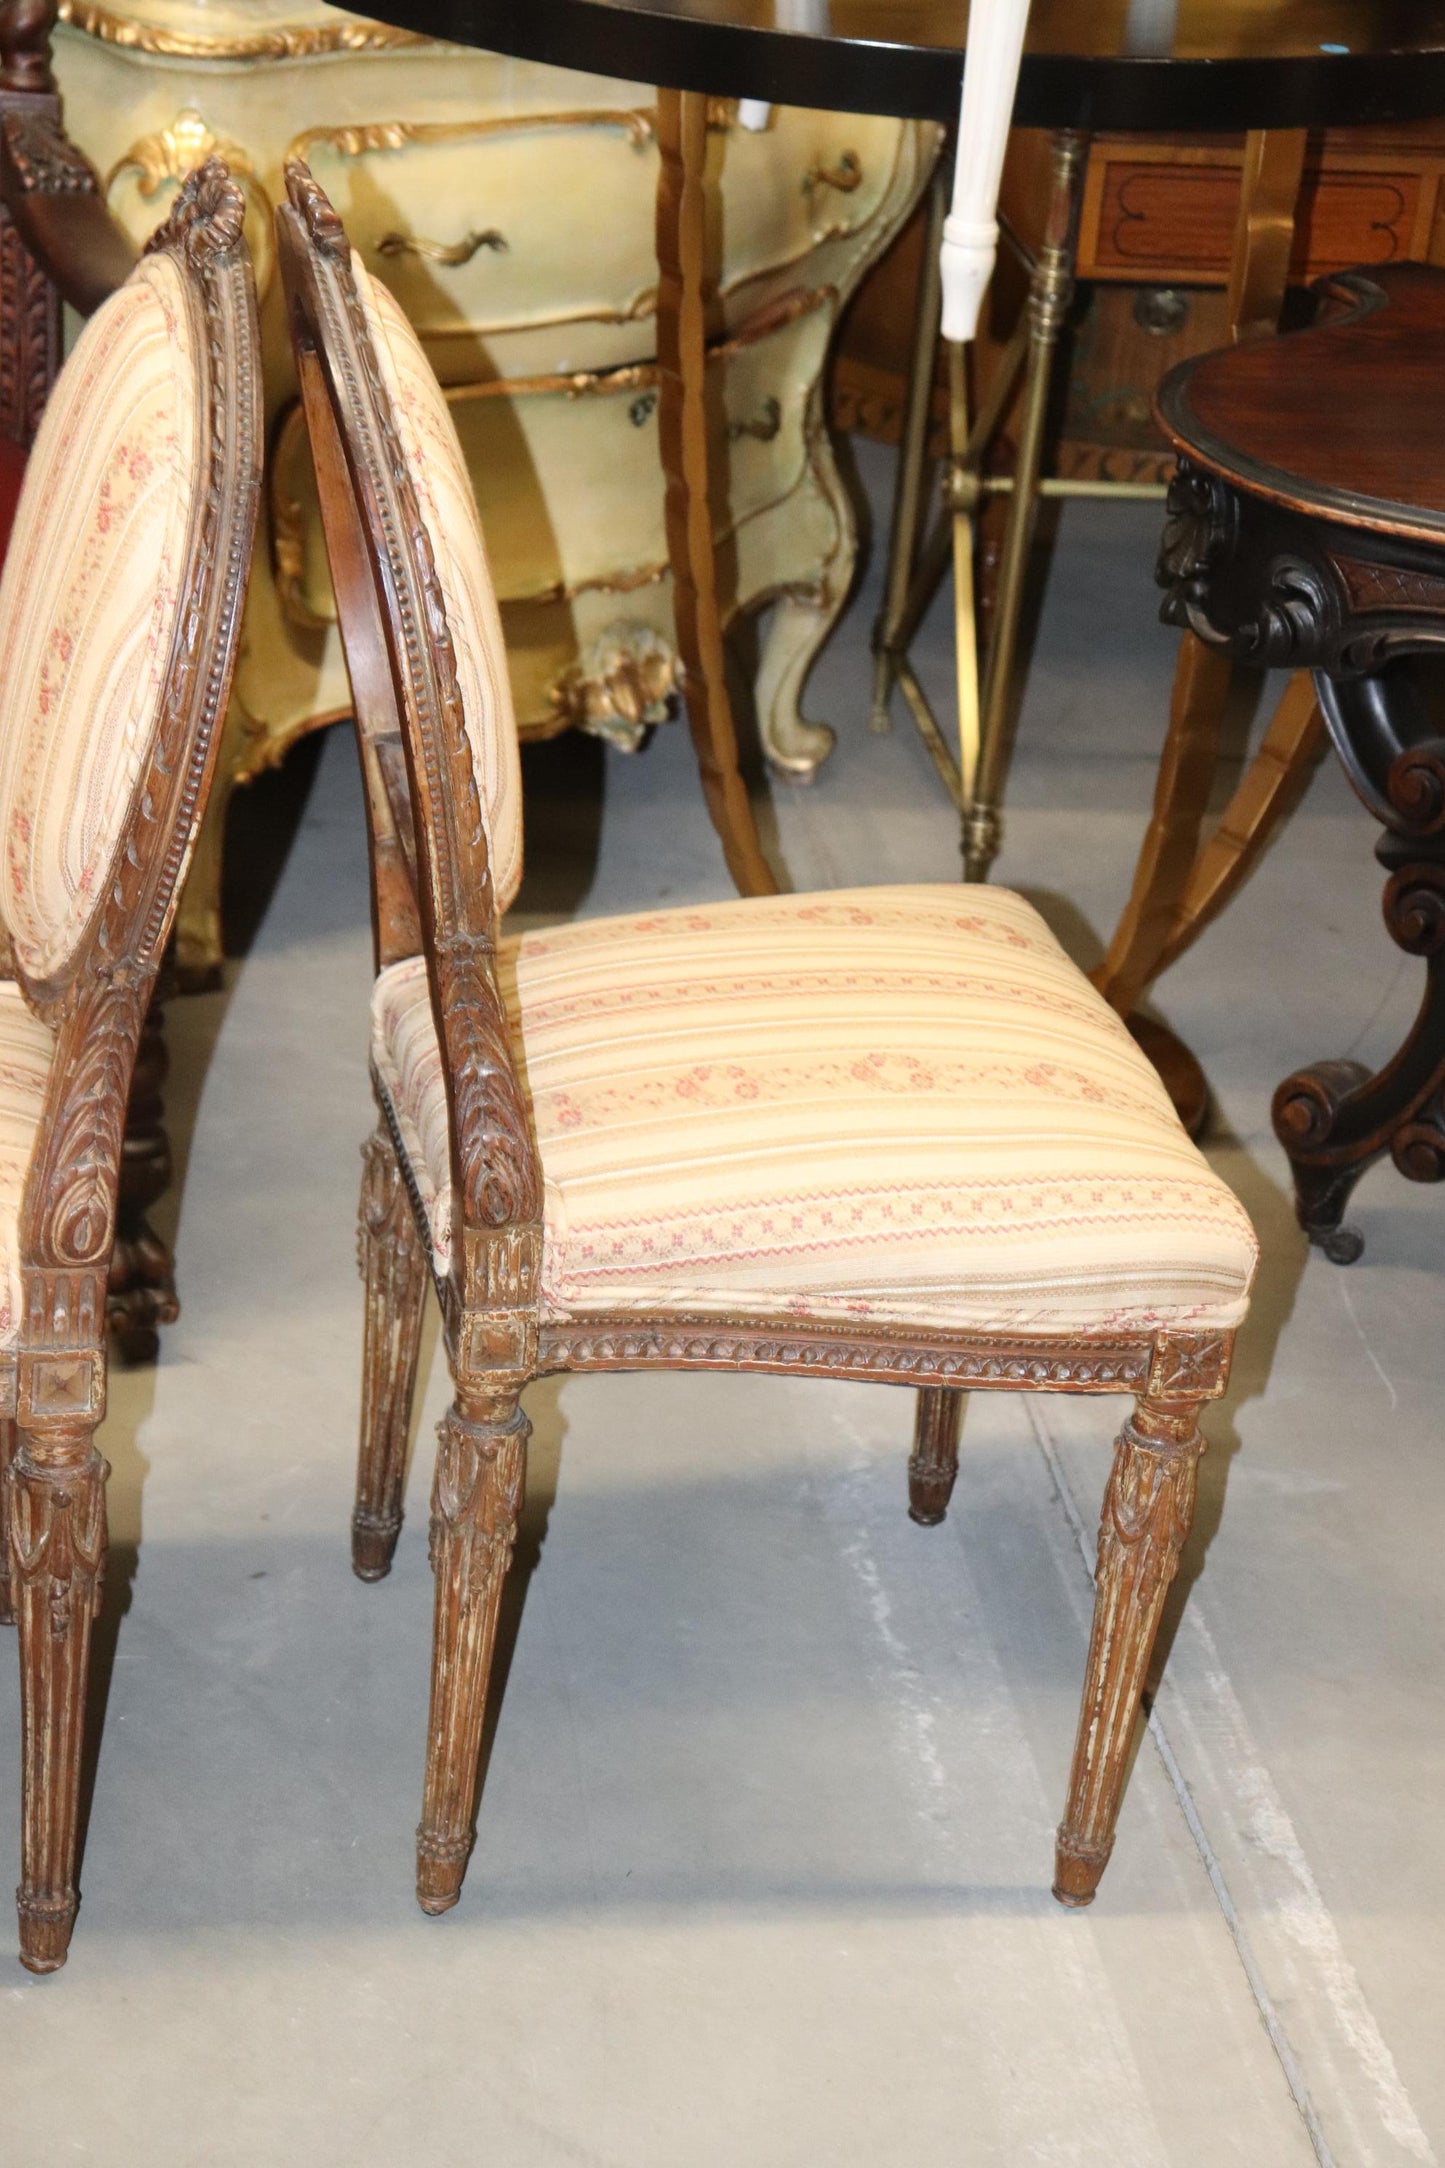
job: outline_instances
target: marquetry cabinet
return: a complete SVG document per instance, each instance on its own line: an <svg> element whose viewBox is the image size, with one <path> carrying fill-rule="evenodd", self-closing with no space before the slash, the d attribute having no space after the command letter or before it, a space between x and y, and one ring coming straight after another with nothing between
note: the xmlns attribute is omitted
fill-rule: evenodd
<svg viewBox="0 0 1445 2168"><path fill-rule="evenodd" d="M522 734L538 737L576 724L630 747L669 710L677 679L657 431L654 218L657 159L652 90L428 42L306 0L129 0L124 12L63 0L55 59L70 132L100 169L111 209L137 238L159 222L186 172L217 148L243 182L261 293L268 432L267 514L258 547L221 780L179 922L181 972L198 979L218 962L220 843L228 787L276 761L301 732L347 712L348 693L274 259L270 219L288 152L304 153L343 217L364 263L391 286L418 330L452 403L489 538ZM713 339L719 437L726 436L726 515L719 541L734 613L770 606L755 690L764 745L777 766L809 774L831 741L798 710L802 683L846 596L857 552L852 510L831 452L820 385L841 306L916 204L939 143L936 129L874 117L775 108L763 130L741 128L733 102L717 102L711 146L719 205L719 303Z"/></svg>

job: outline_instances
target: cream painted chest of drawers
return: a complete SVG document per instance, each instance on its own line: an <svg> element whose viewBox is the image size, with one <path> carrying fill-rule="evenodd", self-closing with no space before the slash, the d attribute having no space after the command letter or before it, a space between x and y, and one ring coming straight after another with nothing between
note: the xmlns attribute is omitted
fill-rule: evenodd
<svg viewBox="0 0 1445 2168"><path fill-rule="evenodd" d="M69 131L101 171L111 209L138 238L157 224L183 174L215 148L244 182L261 296L269 437L268 490L220 783L180 917L180 965L192 982L218 963L220 845L228 787L278 759L301 732L347 712L348 695L274 261L270 222L288 152L302 151L334 200L365 262L397 292L449 391L489 540L523 734L539 736L576 724L632 746L667 710L676 675L656 421L653 91L421 40L305 0L128 0L125 12L64 0L55 56ZM770 605L754 689L765 748L778 767L808 775L832 740L798 713L802 683L846 596L856 557L854 522L825 428L820 381L842 303L917 201L938 145L936 129L889 120L781 108L755 133L720 101L711 143L719 215L718 430L727 434L725 522L718 540L734 615Z"/></svg>

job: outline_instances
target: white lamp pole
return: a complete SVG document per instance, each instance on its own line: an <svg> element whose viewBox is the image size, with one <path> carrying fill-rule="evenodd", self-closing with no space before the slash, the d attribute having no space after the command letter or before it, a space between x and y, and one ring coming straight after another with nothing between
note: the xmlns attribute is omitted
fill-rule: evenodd
<svg viewBox="0 0 1445 2168"><path fill-rule="evenodd" d="M994 267L998 239L997 210L1004 155L1010 127L1030 0L971 0L952 201L942 243L943 335L952 341L967 342L975 336L981 304Z"/></svg>

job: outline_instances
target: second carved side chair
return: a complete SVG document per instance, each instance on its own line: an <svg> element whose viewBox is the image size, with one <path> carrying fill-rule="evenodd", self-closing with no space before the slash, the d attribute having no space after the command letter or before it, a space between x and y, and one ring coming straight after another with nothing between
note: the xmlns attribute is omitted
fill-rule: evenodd
<svg viewBox="0 0 1445 2168"><path fill-rule="evenodd" d="M0 592L0 921L0 1410L0 1618L18 1627L21 1689L22 1872L18 1896L21 1962L40 1973L64 1963L75 1913L80 1772L91 1633L104 1571L106 1466L94 1438L105 1411L107 1277L113 1251L125 1112L140 1036L213 768L232 672L260 484L259 342L240 191L216 160L189 179L145 260L90 320L51 395L25 472Z"/></svg>
<svg viewBox="0 0 1445 2168"><path fill-rule="evenodd" d="M365 1395L352 1559L365 1580L386 1574L396 1542L422 1304L429 1276L440 1299L455 1396L441 1428L431 1511L436 1627L416 1891L429 1913L456 1903L471 1845L479 1753L497 1613L523 1491L526 1385L546 1372L637 1369L752 1370L884 1381L920 1388L910 1495L916 1520L941 1520L955 1475L962 1392L970 1388L1134 1394L1103 1503L1095 1618L1053 1887L1065 1904L1088 1904L1108 1859L1146 1665L1193 1508L1201 1404L1223 1391L1256 1259L1247 1216L1186 1137L1153 1070L1026 901L998 889L935 886L789 895L603 920L505 940L497 925L521 878L520 776L503 645L471 492L437 381L397 305L351 253L331 205L299 162L278 215L279 252L353 689L369 813L377 942L371 1066L381 1121L366 1149L360 1237L366 1289Z"/></svg>

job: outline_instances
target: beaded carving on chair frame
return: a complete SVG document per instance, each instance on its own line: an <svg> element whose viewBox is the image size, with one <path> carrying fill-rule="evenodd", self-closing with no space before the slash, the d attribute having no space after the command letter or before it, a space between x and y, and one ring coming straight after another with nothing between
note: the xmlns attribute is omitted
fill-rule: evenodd
<svg viewBox="0 0 1445 2168"><path fill-rule="evenodd" d="M0 1300L0 1437L6 1529L0 1612L19 1626L22 1694L22 1877L18 1897L22 1963L44 1972L64 1963L74 1917L79 1769L91 1622L99 1602L105 1545L104 1464L93 1439L105 1407L106 1294L127 1096L141 1030L214 767L250 559L260 481L259 355L254 287L242 237L242 195L215 160L191 177L135 274L89 321L48 405L29 465L0 592L0 641L8 661L0 705L0 804L4 812L3 911L11 954L0 988L0 1238L8 1274Z"/></svg>
<svg viewBox="0 0 1445 2168"><path fill-rule="evenodd" d="M887 1299L809 1303L801 1282L768 1307L695 1275L703 1300L645 1288L608 1308L605 1273L589 1288L551 1274L570 1200L547 1160L565 1129L533 1074L527 1007L528 941L499 943L486 814L471 750L479 725L504 740L510 725L504 675L493 674L490 715L468 717L457 665L448 560L433 545L393 401L398 331L350 252L336 214L304 165L291 164L278 244L355 701L370 824L378 985L373 1075L382 1121L365 1149L360 1240L367 1322L354 1564L364 1579L384 1576L396 1541L420 1307L429 1267L442 1305L456 1397L440 1429L431 1528L436 1587L434 1665L416 1889L429 1912L456 1903L469 1851L491 1644L521 1496L526 1426L518 1396L546 1371L656 1367L817 1373L911 1384L921 1388L909 1491L916 1520L941 1520L954 1479L963 1389L1134 1392L1138 1406L1120 1436L1101 1523L1098 1597L1068 1803L1057 1850L1055 1892L1067 1904L1089 1903L1107 1861L1148 1655L1192 1511L1201 1403L1222 1393L1254 1263L1253 1237L1237 1204L1188 1144L1143 1059L1019 898L987 903L982 923L1008 947L1010 918L1040 970L1082 991L1087 1023L1072 1035L1082 1063L1040 1061L1029 1119L1097 1137L1112 1078L1127 1075L1139 1189L1193 1183L1197 1228L1192 1267L1152 1306L1137 1282L1159 1198L1131 1207L1144 1232L1121 1280L1104 1267L1094 1316L1080 1300L1050 1331L1047 1293L1028 1320L983 1330ZM386 1052L386 1000L405 984L409 1024L435 1038L428 1109L408 1100L403 1059ZM713 920L747 926L760 910L793 927L815 906L862 906L853 896L732 903L699 913L701 955ZM595 922L545 936L536 948L626 941L675 911L646 922ZM870 985L883 1023L905 1015L876 967ZM880 891L926 915L947 891ZM1028 1007L1027 991L1004 975L1015 1008Z"/></svg>

